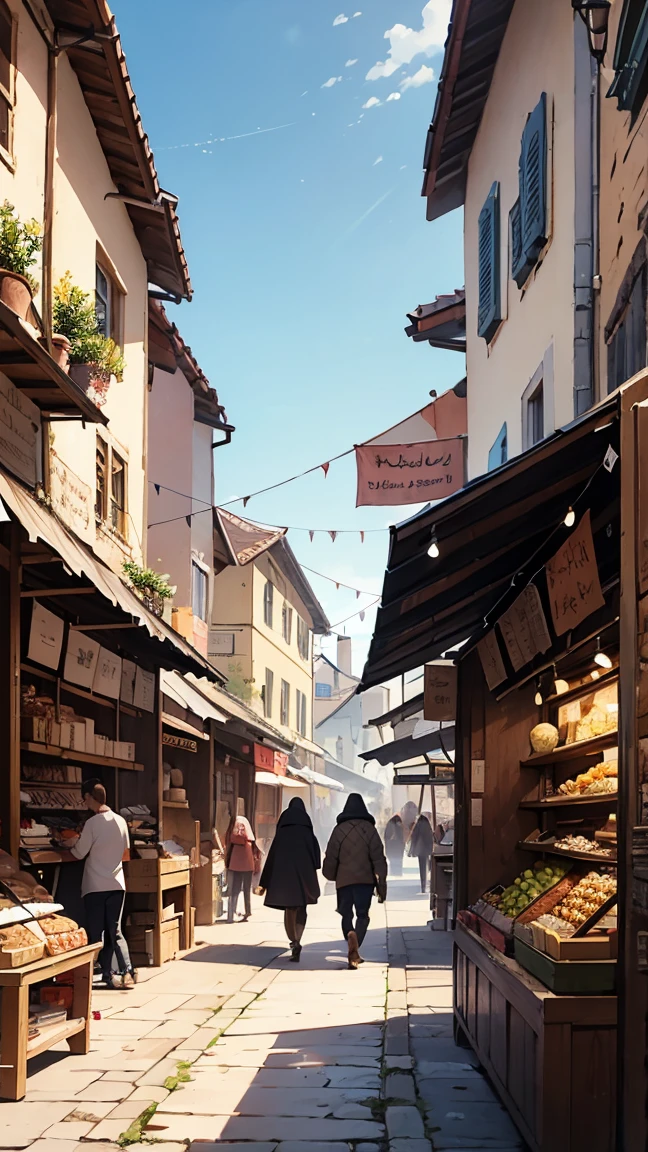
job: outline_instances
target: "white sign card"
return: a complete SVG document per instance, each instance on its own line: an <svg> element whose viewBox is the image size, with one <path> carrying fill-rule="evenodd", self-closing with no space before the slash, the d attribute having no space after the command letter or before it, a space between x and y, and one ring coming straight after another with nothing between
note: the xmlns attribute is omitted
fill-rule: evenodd
<svg viewBox="0 0 648 1152"><path fill-rule="evenodd" d="M133 702L134 706L148 712L153 712L155 708L155 690L156 678L154 674L137 667L136 671Z"/></svg>
<svg viewBox="0 0 648 1152"><path fill-rule="evenodd" d="M483 800L480 798L473 798L471 801L471 825L477 827L482 826L483 822Z"/></svg>
<svg viewBox="0 0 648 1152"><path fill-rule="evenodd" d="M535 585L529 584L498 621L512 665L516 672L533 659L536 654L545 652L551 647L551 641L538 590Z"/></svg>
<svg viewBox="0 0 648 1152"><path fill-rule="evenodd" d="M63 678L67 681L92 691L96 665L101 647L98 642L89 638L82 632L70 629L68 639Z"/></svg>
<svg viewBox="0 0 648 1152"><path fill-rule="evenodd" d="M474 793L483 793L485 789L485 760L481 759L476 759L471 761L471 791Z"/></svg>
<svg viewBox="0 0 648 1152"><path fill-rule="evenodd" d="M93 685L93 691L113 699L119 699L121 683L122 662L120 657L102 646L96 663Z"/></svg>
<svg viewBox="0 0 648 1152"><path fill-rule="evenodd" d="M482 638L477 645L478 652L487 684L491 691L506 680L506 673L495 631L491 631Z"/></svg>
<svg viewBox="0 0 648 1152"><path fill-rule="evenodd" d="M133 705L134 695L134 689L137 667L135 663L125 658L122 661L120 695L120 699L125 703Z"/></svg>
<svg viewBox="0 0 648 1152"><path fill-rule="evenodd" d="M62 649L64 622L61 618L45 608L34 599L33 603L28 652L28 659L45 667L56 670L59 664Z"/></svg>

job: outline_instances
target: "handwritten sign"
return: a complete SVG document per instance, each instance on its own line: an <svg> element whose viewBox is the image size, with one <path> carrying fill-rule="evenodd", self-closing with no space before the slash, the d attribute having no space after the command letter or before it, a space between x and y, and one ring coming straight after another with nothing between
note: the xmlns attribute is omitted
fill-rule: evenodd
<svg viewBox="0 0 648 1152"><path fill-rule="evenodd" d="M68 639L63 676L64 680L90 690L93 686L95 670L101 646L98 642L89 638L82 632L71 630Z"/></svg>
<svg viewBox="0 0 648 1152"><path fill-rule="evenodd" d="M357 468L357 493L356 506L369 505L397 505L440 500L460 490L464 483L464 440L459 437L407 445L360 445L355 447Z"/></svg>
<svg viewBox="0 0 648 1152"><path fill-rule="evenodd" d="M575 530L546 565L546 575L553 623L557 635L562 635L572 629L593 612L603 607L605 603L600 584L591 528L590 513L588 509Z"/></svg>
<svg viewBox="0 0 648 1152"><path fill-rule="evenodd" d="M451 721L455 719L456 711L457 683L457 667L453 663L439 662L424 665L424 720L429 721Z"/></svg>
<svg viewBox="0 0 648 1152"><path fill-rule="evenodd" d="M481 827L483 824L483 802L482 798L471 798L471 825L475 827Z"/></svg>
<svg viewBox="0 0 648 1152"><path fill-rule="evenodd" d="M111 651L102 646L97 660L93 682L93 691L113 699L119 699L121 683L122 663L121 658Z"/></svg>
<svg viewBox="0 0 648 1152"><path fill-rule="evenodd" d="M535 585L530 584L523 591L513 604L498 621L510 660L516 672L532 660L535 655L547 651L552 645L538 590Z"/></svg>
<svg viewBox="0 0 648 1152"><path fill-rule="evenodd" d="M62 619L45 608L34 599L33 605L29 639L28 656L29 660L51 669L58 669L62 647L64 624Z"/></svg>
<svg viewBox="0 0 648 1152"><path fill-rule="evenodd" d="M155 708L155 689L156 679L154 674L147 671L138 666L136 671L133 700L134 706L148 712L154 712Z"/></svg>
<svg viewBox="0 0 648 1152"><path fill-rule="evenodd" d="M37 437L41 421L40 411L32 401L13 385L7 376L0 372L0 460L7 469L33 487L37 479Z"/></svg>
<svg viewBox="0 0 648 1152"><path fill-rule="evenodd" d="M79 537L89 543L95 543L94 493L58 456L53 449L50 454L50 495L53 506L60 517L75 533Z"/></svg>
<svg viewBox="0 0 648 1152"><path fill-rule="evenodd" d="M197 753L198 749L197 741L193 739L178 736L163 731L162 736L162 744L171 747L194 753Z"/></svg>
<svg viewBox="0 0 648 1152"><path fill-rule="evenodd" d="M471 793L484 793L485 789L485 760L481 759L473 759L471 762Z"/></svg>
<svg viewBox="0 0 648 1152"><path fill-rule="evenodd" d="M257 768L271 772L274 772L274 753L273 749L254 743L254 763Z"/></svg>
<svg viewBox="0 0 648 1152"><path fill-rule="evenodd" d="M137 667L135 663L123 657L122 662L120 693L120 699L127 704L133 704L135 680Z"/></svg>
<svg viewBox="0 0 648 1152"><path fill-rule="evenodd" d="M491 691L506 680L506 672L496 635L492 630L484 636L477 645L477 649L486 681L488 686Z"/></svg>

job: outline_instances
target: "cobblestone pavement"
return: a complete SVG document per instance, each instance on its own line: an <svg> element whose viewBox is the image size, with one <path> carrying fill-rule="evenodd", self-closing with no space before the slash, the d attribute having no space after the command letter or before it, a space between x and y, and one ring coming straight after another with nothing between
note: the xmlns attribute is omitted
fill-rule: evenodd
<svg viewBox="0 0 648 1152"><path fill-rule="evenodd" d="M348 971L333 895L325 896L309 916L300 966L289 962L280 915L255 902L251 921L196 930L204 944L183 959L143 973L136 988L128 992L97 991L93 1002L102 1019L93 1022L91 1052L85 1056L70 1056L65 1045L29 1063L28 1094L22 1102L0 1104L0 1147L34 1152L115 1152L126 1143L136 1152L162 1141L160 1152L184 1152L186 1144L196 1142L195 1152L234 1147L252 1152L427 1152L461 1148L507 1152L522 1148L518 1135L467 1051L456 1047L452 1039L450 940L426 927L429 911L412 873L392 884L388 905L373 905L371 926L362 950L366 963L357 971Z"/></svg>

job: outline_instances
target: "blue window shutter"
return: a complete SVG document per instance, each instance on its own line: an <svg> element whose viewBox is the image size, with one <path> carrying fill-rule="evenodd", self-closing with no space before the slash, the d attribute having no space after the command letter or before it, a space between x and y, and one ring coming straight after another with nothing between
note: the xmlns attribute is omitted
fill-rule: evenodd
<svg viewBox="0 0 648 1152"><path fill-rule="evenodd" d="M488 471L495 469L507 461L508 457L507 438L507 425L505 421L488 455Z"/></svg>
<svg viewBox="0 0 648 1152"><path fill-rule="evenodd" d="M511 246L511 276L520 288L529 274L522 244L522 226L520 200L518 199L511 209L509 215Z"/></svg>
<svg viewBox="0 0 648 1152"><path fill-rule="evenodd" d="M520 162L520 197L522 241L525 262L529 268L534 265L547 239L547 169L546 94L543 93L538 104L529 116L523 133Z"/></svg>
<svg viewBox="0 0 648 1152"><path fill-rule="evenodd" d="M499 207L499 185L496 181L492 186L479 216L478 227L478 274L479 288L478 311L478 335L488 342L492 339L501 321L500 278L500 230Z"/></svg>

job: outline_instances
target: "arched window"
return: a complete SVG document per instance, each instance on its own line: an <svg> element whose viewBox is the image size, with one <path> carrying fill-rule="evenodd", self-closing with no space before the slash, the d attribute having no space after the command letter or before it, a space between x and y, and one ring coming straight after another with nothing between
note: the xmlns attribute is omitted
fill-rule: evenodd
<svg viewBox="0 0 648 1152"><path fill-rule="evenodd" d="M14 95L14 55L15 51L14 20L11 12L5 0L0 0L0 146L6 153L11 153L12 147Z"/></svg>

